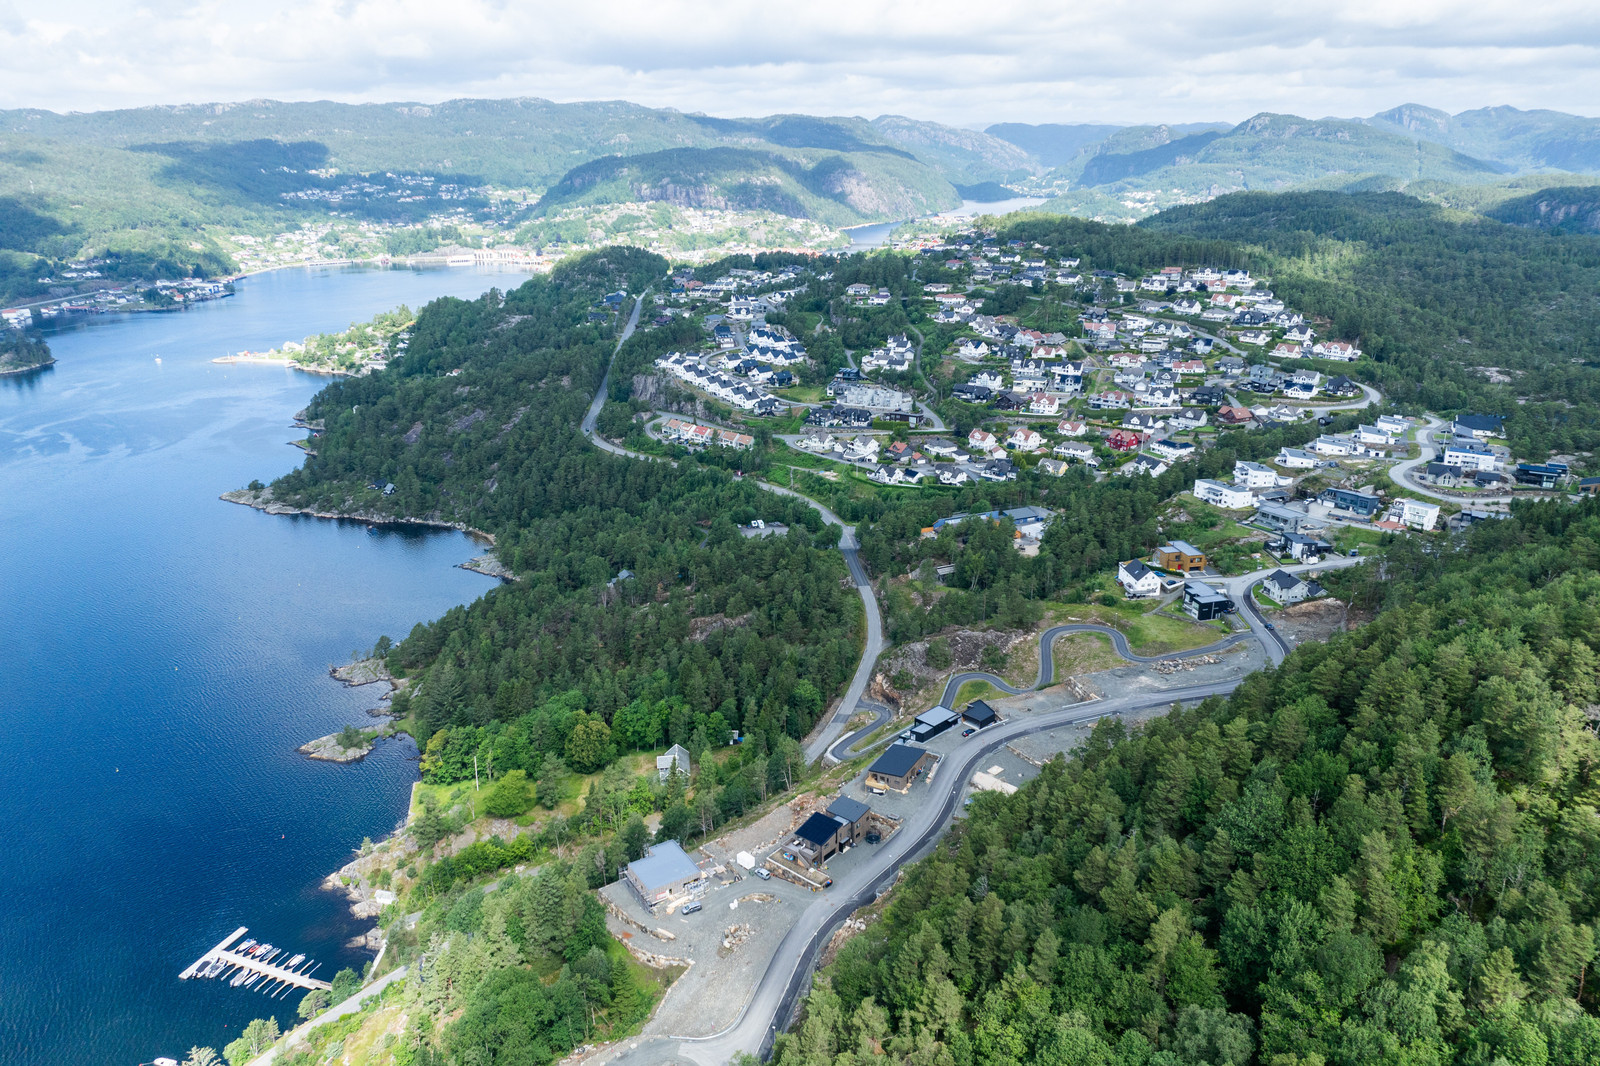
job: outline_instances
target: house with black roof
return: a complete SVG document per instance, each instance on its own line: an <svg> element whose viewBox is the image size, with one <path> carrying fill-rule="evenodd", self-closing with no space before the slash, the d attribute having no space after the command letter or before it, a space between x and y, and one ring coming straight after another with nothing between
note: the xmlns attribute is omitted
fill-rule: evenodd
<svg viewBox="0 0 1600 1066"><path fill-rule="evenodd" d="M993 708L986 702L981 700L971 702L962 713L962 718L971 725L980 729L999 721L999 717Z"/></svg>
<svg viewBox="0 0 1600 1066"><path fill-rule="evenodd" d="M898 742L889 747L867 770L865 781L867 789L881 792L891 789L903 793L907 792L924 771L936 763L937 759L933 752Z"/></svg>
<svg viewBox="0 0 1600 1066"><path fill-rule="evenodd" d="M1468 436L1479 440L1502 435L1503 416L1478 414L1464 414L1456 417L1452 429L1455 436Z"/></svg>
<svg viewBox="0 0 1600 1066"><path fill-rule="evenodd" d="M910 731L917 742L924 742L947 731L959 721L960 717L954 710L940 705L916 716Z"/></svg>

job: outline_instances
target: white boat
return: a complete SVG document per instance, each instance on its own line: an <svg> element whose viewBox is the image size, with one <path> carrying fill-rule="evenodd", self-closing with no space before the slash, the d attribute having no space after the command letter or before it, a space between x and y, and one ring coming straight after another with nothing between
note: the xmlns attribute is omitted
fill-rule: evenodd
<svg viewBox="0 0 1600 1066"><path fill-rule="evenodd" d="M249 978L251 971L242 969L235 976L230 983L231 987L237 987L241 985Z"/></svg>
<svg viewBox="0 0 1600 1066"><path fill-rule="evenodd" d="M306 956L303 954L297 954L291 958L286 965L291 968L299 965L305 960Z"/></svg>

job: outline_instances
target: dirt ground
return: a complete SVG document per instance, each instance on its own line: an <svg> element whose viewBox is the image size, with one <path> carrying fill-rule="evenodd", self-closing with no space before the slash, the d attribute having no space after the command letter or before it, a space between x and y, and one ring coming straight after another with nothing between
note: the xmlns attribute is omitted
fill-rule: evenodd
<svg viewBox="0 0 1600 1066"><path fill-rule="evenodd" d="M1349 628L1352 622L1347 605L1338 599L1326 598L1289 606L1285 609L1264 611L1265 616L1294 644L1316 641L1325 641L1335 634Z"/></svg>
<svg viewBox="0 0 1600 1066"><path fill-rule="evenodd" d="M1114 651L1109 637L1102 634L1080 633L1057 638L1054 648L1054 660L1058 677L1064 678L1092 673L1113 668L1123 664L1124 660Z"/></svg>

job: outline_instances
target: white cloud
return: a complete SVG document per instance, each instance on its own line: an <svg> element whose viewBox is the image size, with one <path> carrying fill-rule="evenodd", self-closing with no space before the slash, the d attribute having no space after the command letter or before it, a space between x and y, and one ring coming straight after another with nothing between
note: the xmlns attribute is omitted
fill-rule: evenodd
<svg viewBox="0 0 1600 1066"><path fill-rule="evenodd" d="M509 0L264 0L246 5L150 0L140 6L91 0L0 0L0 106L87 110L147 104L271 98L433 102L454 97L529 95L557 100L618 99L728 116L790 111L871 116L888 112L975 126L997 121L1235 121L1262 110L1355 116L1411 100L1455 110L1494 104L1587 111L1600 96L1600 25L1588 0L1462 2L1458 0L1331 0L1323 5L1158 5L1115 0L1081 0L1057 7L1011 2L820 2L768 5L616 0L610 4L520 3Z"/></svg>

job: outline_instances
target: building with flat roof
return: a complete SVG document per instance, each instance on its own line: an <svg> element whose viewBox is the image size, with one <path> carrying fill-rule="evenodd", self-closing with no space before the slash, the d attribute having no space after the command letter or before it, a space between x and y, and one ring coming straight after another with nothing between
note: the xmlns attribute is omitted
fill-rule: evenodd
<svg viewBox="0 0 1600 1066"><path fill-rule="evenodd" d="M946 731L959 721L959 715L952 709L941 705L917 715L910 730L915 741L924 742Z"/></svg>
<svg viewBox="0 0 1600 1066"><path fill-rule="evenodd" d="M1182 573L1204 570L1207 564L1206 555L1197 548L1185 541L1176 540L1156 548L1156 562L1162 569Z"/></svg>
<svg viewBox="0 0 1600 1066"><path fill-rule="evenodd" d="M1305 510L1284 505L1263 502L1259 506L1252 521L1257 525L1272 531L1298 533L1309 520L1309 515Z"/></svg>
<svg viewBox="0 0 1600 1066"><path fill-rule="evenodd" d="M696 893L705 885L702 872L677 841L668 840L647 848L644 857L628 864L624 871L624 877L638 894L645 905L653 909L656 905L677 896Z"/></svg>
<svg viewBox="0 0 1600 1066"><path fill-rule="evenodd" d="M1375 495L1344 488L1332 487L1324 490L1319 497L1319 501L1336 509L1348 511L1354 514L1369 517L1378 512L1382 505L1381 499Z"/></svg>
<svg viewBox="0 0 1600 1066"><path fill-rule="evenodd" d="M1224 593L1201 581L1190 580L1185 582L1183 594L1183 605L1186 612L1197 621L1210 621L1232 612L1235 608L1234 601Z"/></svg>
<svg viewBox="0 0 1600 1066"><path fill-rule="evenodd" d="M886 790L891 789L905 793L925 770L936 762L936 757L932 752L903 743L897 742L889 747L868 769L865 780L868 789Z"/></svg>

